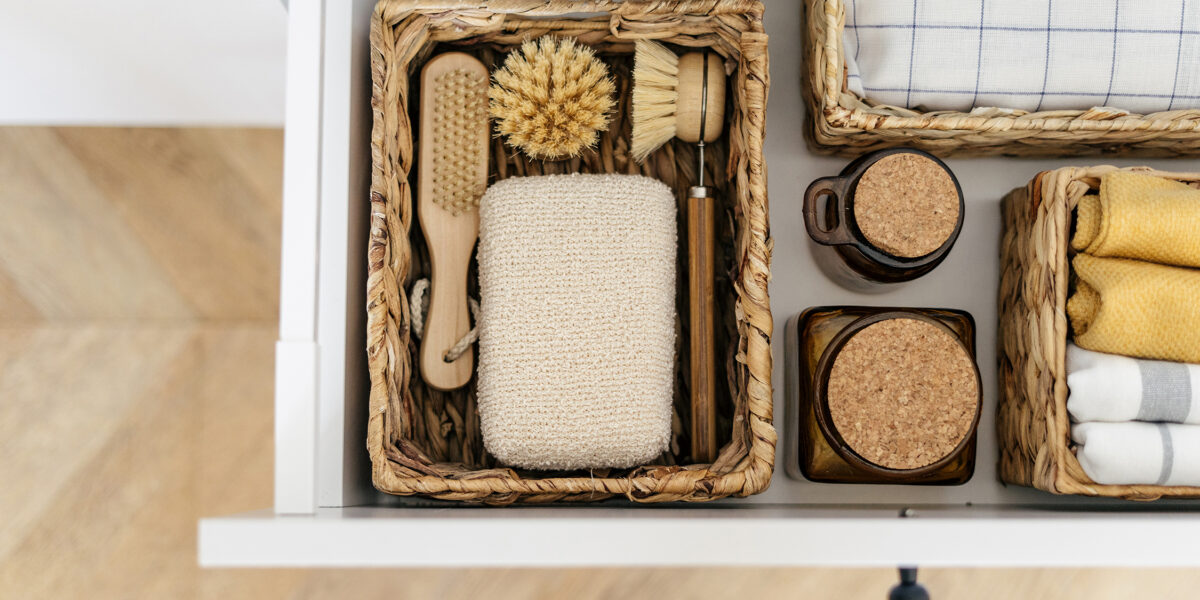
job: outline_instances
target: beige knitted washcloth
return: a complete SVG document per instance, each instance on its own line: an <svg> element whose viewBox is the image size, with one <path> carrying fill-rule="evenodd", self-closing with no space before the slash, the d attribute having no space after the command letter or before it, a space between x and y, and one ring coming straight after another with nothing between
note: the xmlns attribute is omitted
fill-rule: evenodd
<svg viewBox="0 0 1200 600"><path fill-rule="evenodd" d="M480 201L479 270L480 297L477 396L484 445L503 464L534 469L624 468L648 463L668 448L674 375L675 315L676 203L667 185L643 176L574 174L505 179L490 187Z"/></svg>

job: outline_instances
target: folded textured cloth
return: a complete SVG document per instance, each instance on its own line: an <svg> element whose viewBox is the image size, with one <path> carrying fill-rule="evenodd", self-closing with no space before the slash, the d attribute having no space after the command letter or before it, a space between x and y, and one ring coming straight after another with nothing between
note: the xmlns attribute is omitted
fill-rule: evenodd
<svg viewBox="0 0 1200 600"><path fill-rule="evenodd" d="M1129 258L1165 264L1196 267L1200 265L1200 190L1180 182L1143 174L1119 171L1110 173L1103 177L1098 195L1087 195L1080 200L1076 215L1076 231L1071 243L1074 249L1094 256Z"/></svg>
<svg viewBox="0 0 1200 600"><path fill-rule="evenodd" d="M639 175L573 175L508 178L490 187L481 199L478 257L480 296L477 395L482 437L487 450L505 465L536 469L569 469L637 466L649 462L666 450L670 440L674 376L675 322L676 200L665 184Z"/></svg>
<svg viewBox="0 0 1200 600"><path fill-rule="evenodd" d="M1183 0L1074 0L1067 2L1048 0L846 0L844 42L848 89L878 103L904 107L966 111L974 107L1002 107L1029 111L1090 108L1104 105L1142 113L1200 107L1200 3Z"/></svg>
<svg viewBox="0 0 1200 600"><path fill-rule="evenodd" d="M1141 421L1200 424L1200 365L1140 359L1085 350L1073 344L1068 344L1066 354L1067 380L1070 391L1067 402L1068 411L1074 420L1080 422L1108 422Z"/></svg>
<svg viewBox="0 0 1200 600"><path fill-rule="evenodd" d="M1125 259L1101 258L1080 254L1072 261L1076 290L1067 303L1067 313L1075 333L1074 341L1079 347L1095 351L1136 357L1192 363L1200 363L1200 288L1200 270L1168 266Z"/></svg>
<svg viewBox="0 0 1200 600"><path fill-rule="evenodd" d="M1072 426L1072 439L1078 444L1076 455L1086 474L1096 483L1118 485L1177 485L1200 486L1200 426L1175 424L1127 422L1123 423L1083 423Z"/></svg>

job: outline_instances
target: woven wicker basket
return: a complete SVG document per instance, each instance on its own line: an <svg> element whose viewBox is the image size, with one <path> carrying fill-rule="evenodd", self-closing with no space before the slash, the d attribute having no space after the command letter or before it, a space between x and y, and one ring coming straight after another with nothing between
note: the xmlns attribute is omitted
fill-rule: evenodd
<svg viewBox="0 0 1200 600"><path fill-rule="evenodd" d="M1067 389L1065 362L1068 322L1065 310L1069 283L1069 243L1073 210L1082 196L1099 188L1101 175L1118 169L1108 166L1085 168L1066 168L1039 174L1027 187L1012 191L1002 202L1004 229L1001 245L1001 275L999 299L999 378L1001 393L997 425L1001 448L1000 469L1002 480L1055 493L1116 497L1137 500L1152 500L1162 497L1200 497L1200 487L1140 485L1104 485L1091 482L1076 458L1070 438L1070 420L1066 409ZM1161 173L1147 168L1129 169L1200 185L1200 174Z"/></svg>
<svg viewBox="0 0 1200 600"><path fill-rule="evenodd" d="M1096 108L1084 111L1046 111L1031 113L1002 108L980 108L968 113L945 111L923 113L893 106L877 105L850 92L846 85L843 35L845 12L845 0L805 0L804 85L810 125L805 129L815 150L853 156L872 150L900 145L917 147L941 155L984 155L1041 156L1056 155L1135 154L1143 156L1174 156L1200 153L1200 110L1181 110L1140 115L1112 109Z"/></svg>
<svg viewBox="0 0 1200 600"><path fill-rule="evenodd" d="M773 325L767 294L770 254L763 141L768 72L761 3L747 0L634 1L506 0L383 0L376 6L371 29L373 96L371 223L368 253L367 346L371 388L367 443L376 488L389 493L493 504L593 501L621 495L638 502L699 501L758 493L768 487L774 463L770 337ZM410 283L430 272L420 228L414 228L411 173L416 143L412 130L416 95L410 92L410 79L435 52L451 49L473 53L490 67L521 41L550 33L573 36L596 49L609 64L618 88L619 107L596 152L569 161L535 162L495 140L489 170L493 181L511 176L575 172L642 173L665 181L682 199L695 177L695 149L673 140L640 166L630 159L628 106L633 41L643 37L687 47L707 47L724 57L730 76L726 134L709 148L708 168L727 218L719 233L718 292L723 325L718 327L718 344L729 351L718 376L729 383L719 403L723 446L713 464L683 464L688 415L686 364L677 365L673 448L652 465L635 469L574 472L517 471L497 465L482 447L473 381L464 389L444 394L426 387L413 363L418 351L411 334L407 292ZM686 292L679 294L681 323L686 323ZM686 349L687 331L681 326L679 349Z"/></svg>

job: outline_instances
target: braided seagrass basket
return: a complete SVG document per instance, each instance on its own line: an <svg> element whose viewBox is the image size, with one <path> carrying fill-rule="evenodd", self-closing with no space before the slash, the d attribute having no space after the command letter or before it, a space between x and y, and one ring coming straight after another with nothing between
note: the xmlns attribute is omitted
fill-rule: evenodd
<svg viewBox="0 0 1200 600"><path fill-rule="evenodd" d="M851 156L886 147L911 145L940 155L1001 155L1020 156L1107 155L1174 156L1200 153L1200 110L1180 110L1143 115L1097 107L1084 111L1046 111L1030 113L1003 108L979 108L969 113L946 111L924 113L899 107L875 104L850 92L846 85L843 34L845 19L845 0L805 0L804 86L809 125L805 130L813 147L819 151Z"/></svg>
<svg viewBox="0 0 1200 600"><path fill-rule="evenodd" d="M768 77L766 36L762 27L762 4L748 0L625 1L591 0L382 0L376 7L370 32L373 97L371 216L368 254L367 347L371 387L367 442L375 487L387 493L496 504L594 501L620 495L639 502L700 501L759 493L768 486L773 468L776 433L772 426L771 343L772 322L768 294L770 253L763 140ZM596 150L574 160L536 162L495 140L490 155L490 182L513 176L576 172L638 173L662 179L682 198L697 176L695 149L674 139L640 165L630 159L629 97L634 40L645 37L681 47L707 47L724 58L729 76L725 135L709 146L708 181L714 182L724 218L718 232L719 347L729 350L719 366L718 380L727 382L718 403L723 445L713 464L688 464L686 433L688 429L687 298L684 277L679 283L679 327L672 445L654 464L638 468L564 472L521 471L498 465L482 446L473 379L465 389L442 393L426 386L416 368L417 345L412 334L407 292L412 282L429 274L429 262L419 227L414 227L413 189L415 93L411 87L422 65L439 51L471 52L491 68L523 40L549 34L572 36L595 49L610 68L617 86L618 107Z"/></svg>
<svg viewBox="0 0 1200 600"><path fill-rule="evenodd" d="M1076 458L1070 436L1070 420L1066 408L1068 390L1065 363L1068 322L1065 309L1068 296L1071 223L1075 207L1082 196L1099 188L1101 176L1118 168L1102 166L1086 168L1066 168L1041 173L1026 187L1011 191L1002 202L1004 230L1001 243L1001 276L999 298L999 379L1001 391L997 424L1001 450L1000 471L1002 480L1055 493L1116 497L1134 500L1153 500L1162 497L1200 497L1199 487L1142 485L1104 485L1091 482ZM1200 174L1163 173L1146 168L1129 169L1200 186Z"/></svg>

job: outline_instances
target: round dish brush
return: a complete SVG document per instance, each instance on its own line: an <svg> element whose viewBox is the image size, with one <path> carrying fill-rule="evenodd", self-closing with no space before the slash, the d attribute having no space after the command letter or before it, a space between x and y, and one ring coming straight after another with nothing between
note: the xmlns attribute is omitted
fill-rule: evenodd
<svg viewBox="0 0 1200 600"><path fill-rule="evenodd" d="M722 134L725 97L725 77L722 60L706 52L691 52L679 57L662 44L647 40L637 40L635 49L634 84L632 103L632 153L635 160L641 163L654 151L674 137L690 143L698 143L702 151L705 143L714 141Z"/></svg>
<svg viewBox="0 0 1200 600"><path fill-rule="evenodd" d="M489 108L498 134L507 138L508 143L523 150L533 159L552 160L576 156L597 142L600 132L608 130L609 116L615 104L613 97L615 86L604 63L599 60L590 48L577 44L573 38L559 38L545 36L536 41L525 41L520 49L509 54L503 66L492 74L493 83L489 90Z"/></svg>
<svg viewBox="0 0 1200 600"><path fill-rule="evenodd" d="M725 76L721 60L707 52L691 52L679 57L658 42L638 40L635 47L634 86L632 102L632 155L639 163L673 137L698 145L697 183L689 191L687 205L690 339L691 451L693 461L707 463L717 458L716 435L715 237L715 201L704 182L705 144L716 140L722 132L725 100Z"/></svg>

